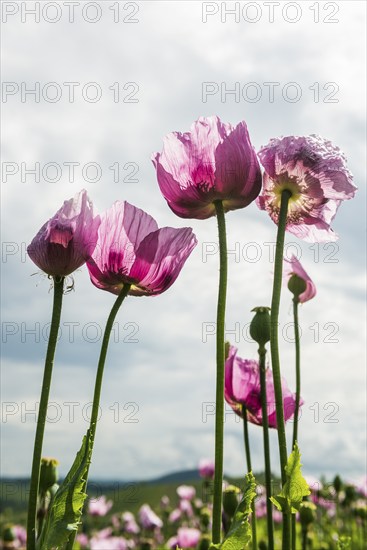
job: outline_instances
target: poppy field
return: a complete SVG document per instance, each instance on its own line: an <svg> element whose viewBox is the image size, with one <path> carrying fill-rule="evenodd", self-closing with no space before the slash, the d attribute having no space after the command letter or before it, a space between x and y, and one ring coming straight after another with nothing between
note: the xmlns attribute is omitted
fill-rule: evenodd
<svg viewBox="0 0 367 550"><path fill-rule="evenodd" d="M355 196L357 190L344 153L335 144L317 135L276 137L258 151L254 149L245 120L233 126L216 116L200 117L187 132L171 132L164 138L161 152L151 155L158 186L172 214L172 225L176 216L184 219L187 227L160 227L149 213L126 201L118 200L106 211L97 213L85 188L63 204L30 241L27 250L28 256L49 279L53 296L50 326L34 441L25 526L3 522L3 549L24 548L28 550L77 549L98 550L180 548L192 548L214 550L308 550L362 550L366 533L366 479L352 482L337 475L331 480L312 479L303 474L302 449L299 443L302 425L299 421L304 404L302 382L310 374L303 367L303 349L299 329L303 308L311 307L318 294L311 269L294 256L286 257L284 247L286 234L309 243L337 242L338 236L331 226L339 208ZM189 223L191 218L204 224L209 217L217 221L218 265L218 289L212 288L212 299L216 300L215 355L211 359L215 373L215 398L214 455L201 461L197 468L201 483L173 486L169 496L156 490L153 502L141 501L136 509L123 509L108 495L93 496L89 490L89 472L99 440L99 412L109 348L114 345L111 335L115 320L124 314L125 300L158 297L173 287L182 270L190 270L190 257L199 241ZM43 447L49 401L59 344L58 337L65 296L73 290L73 273L80 268L87 269L92 285L97 289L114 295L114 302L106 320L96 368L90 424L64 479L59 479L57 458L44 457ZM274 269L268 282L270 301L252 306L249 334L257 350L255 357L242 357L242 351L225 338L228 285L228 257L227 228L231 223L230 211L245 211L252 202L258 207L258 217L269 216L274 229L275 247ZM224 428L226 405L239 418L243 437L243 479L227 480L224 475L224 451L226 447ZM292 303L295 388L290 387L283 373L280 348L279 309L285 295ZM264 470L261 481L253 474L259 470L253 459L250 425L256 425L261 435ZM277 445L271 445L271 432L276 433ZM280 471L279 479L274 478L274 471Z"/></svg>

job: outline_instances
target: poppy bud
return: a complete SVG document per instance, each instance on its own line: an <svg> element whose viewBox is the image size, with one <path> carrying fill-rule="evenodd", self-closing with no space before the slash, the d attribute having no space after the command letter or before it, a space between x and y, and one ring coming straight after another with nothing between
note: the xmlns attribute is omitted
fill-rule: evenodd
<svg viewBox="0 0 367 550"><path fill-rule="evenodd" d="M15 541L16 537L13 529L11 525L6 525L3 530L2 539L3 537L3 542L11 542Z"/></svg>
<svg viewBox="0 0 367 550"><path fill-rule="evenodd" d="M199 547L198 545L199 550L209 550L211 543L210 537L207 535L203 535L201 539L200 538Z"/></svg>
<svg viewBox="0 0 367 550"><path fill-rule="evenodd" d="M211 517L211 511L206 507L205 507L200 510L200 518L202 523L204 527L208 527L210 523Z"/></svg>
<svg viewBox="0 0 367 550"><path fill-rule="evenodd" d="M237 508L238 504L238 496L240 492L239 488L233 485L229 485L223 492L223 508L226 514L231 518L233 517Z"/></svg>
<svg viewBox="0 0 367 550"><path fill-rule="evenodd" d="M307 529L308 525L312 523L314 521L315 517L316 506L311 502L306 501L302 503L301 503L299 511L300 517L300 521L303 529Z"/></svg>
<svg viewBox="0 0 367 550"><path fill-rule="evenodd" d="M340 476L338 475L336 475L334 479L333 484L335 490L337 494L341 491L342 486L342 482Z"/></svg>
<svg viewBox="0 0 367 550"><path fill-rule="evenodd" d="M57 483L58 479L58 468L59 463L56 459L52 458L41 458L40 480L39 487L40 493L46 493L53 485Z"/></svg>

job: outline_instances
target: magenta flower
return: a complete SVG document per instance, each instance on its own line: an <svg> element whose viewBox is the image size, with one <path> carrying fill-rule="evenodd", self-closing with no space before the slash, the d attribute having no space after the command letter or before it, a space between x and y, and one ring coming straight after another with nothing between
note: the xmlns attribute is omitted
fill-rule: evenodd
<svg viewBox="0 0 367 550"><path fill-rule="evenodd" d="M179 503L179 508L183 514L185 514L188 518L192 518L194 514L192 506L190 500L182 499Z"/></svg>
<svg viewBox="0 0 367 550"><path fill-rule="evenodd" d="M195 548L198 544L201 536L201 532L198 529L194 528L183 527L178 529L177 536L177 542L179 547L184 549L189 548Z"/></svg>
<svg viewBox="0 0 367 550"><path fill-rule="evenodd" d="M166 543L166 547L170 549L177 550L178 544L178 540L177 536L173 536L168 539Z"/></svg>
<svg viewBox="0 0 367 550"><path fill-rule="evenodd" d="M80 548L83 549L87 548L89 545L89 540L88 536L84 533L79 533L76 538L77 542L78 543Z"/></svg>
<svg viewBox="0 0 367 550"><path fill-rule="evenodd" d="M92 257L87 264L92 283L97 287L115 294L119 294L124 284L131 284L129 294L137 296L160 294L169 288L177 278L187 258L197 243L191 228L176 229L168 227L158 229L157 223L150 215L126 202L117 201L109 210L101 215L101 222L98 233L98 242Z"/></svg>
<svg viewBox="0 0 367 550"><path fill-rule="evenodd" d="M330 227L341 201L349 199L354 196L356 189L353 183L353 178L346 165L346 158L337 146L319 136L313 135L305 137L291 136L273 139L259 151L259 157L265 169L262 194L258 197L257 202L260 209L267 211L274 222L278 223L281 195L283 190L289 190L292 194L289 200L287 223L286 229L301 239L311 242L330 241L335 241L338 237Z"/></svg>
<svg viewBox="0 0 367 550"><path fill-rule="evenodd" d="M229 353L225 366L225 398L236 414L242 417L242 405L246 405L248 421L254 424L262 425L262 417L259 362L255 360L251 360L243 359L237 356L237 349L230 345ZM268 424L270 428L277 428L273 374L270 369L266 369L266 381ZM282 379L282 389L283 403L285 422L293 416L295 409L295 394L290 391L284 379ZM303 404L302 398L299 405Z"/></svg>
<svg viewBox="0 0 367 550"><path fill-rule="evenodd" d="M196 494L196 490L194 486L180 485L176 490L177 493L180 498L180 499L187 500L191 500L195 498Z"/></svg>
<svg viewBox="0 0 367 550"><path fill-rule="evenodd" d="M367 497L367 476L364 476L364 477L360 479L356 486L358 493L362 494L366 499Z"/></svg>
<svg viewBox="0 0 367 550"><path fill-rule="evenodd" d="M245 207L257 197L261 188L261 175L260 166L255 152L251 144L246 124L242 121L234 128L228 123L224 123L216 116L202 117L192 124L190 132L185 133L173 132L164 137L163 153L155 153L152 158L157 174L158 183L162 193L173 212L183 218L206 219L216 214L214 200L222 200L225 212Z"/></svg>
<svg viewBox="0 0 367 550"><path fill-rule="evenodd" d="M298 298L299 302L303 303L313 298L316 294L316 289L315 285L309 276L303 268L301 264L297 258L293 254L291 260L284 258L284 269L283 274L285 279L288 283L291 277L295 275L303 280L306 284L306 290L300 294Z"/></svg>
<svg viewBox="0 0 367 550"><path fill-rule="evenodd" d="M13 524L12 529L19 544L20 547L25 546L27 538L27 534L26 530L23 526L19 525L14 525Z"/></svg>
<svg viewBox="0 0 367 550"><path fill-rule="evenodd" d="M267 513L267 510L266 505L267 499L265 495L261 495L256 501L255 512L256 517L260 519L261 518L265 517Z"/></svg>
<svg viewBox="0 0 367 550"><path fill-rule="evenodd" d="M214 475L214 470L215 468L214 461L210 459L205 459L205 458L200 460L199 465L199 476L205 479L213 479Z"/></svg>
<svg viewBox="0 0 367 550"><path fill-rule="evenodd" d="M72 199L65 201L63 205L50 220L43 225L26 250L34 263L47 274L53 276L67 276L80 267L89 259L95 248L97 241L97 234L100 221L99 216L93 217L93 208L86 191L82 190Z"/></svg>
<svg viewBox="0 0 367 550"><path fill-rule="evenodd" d="M144 529L151 529L162 528L163 524L162 520L157 516L148 504L141 505L139 512L139 520Z"/></svg>
<svg viewBox="0 0 367 550"><path fill-rule="evenodd" d="M168 520L170 523L174 523L180 520L182 516L182 511L178 508L177 508L173 510L172 511L169 515Z"/></svg>
<svg viewBox="0 0 367 550"><path fill-rule="evenodd" d="M112 507L113 506L113 502L111 500L107 500L105 496L103 494L102 496L96 499L90 500L88 506L88 511L91 516L99 516L101 517L106 515Z"/></svg>
<svg viewBox="0 0 367 550"><path fill-rule="evenodd" d="M90 540L90 550L128 550L129 546L127 540L121 537L101 538L97 535Z"/></svg>
<svg viewBox="0 0 367 550"><path fill-rule="evenodd" d="M168 509L170 505L170 500L168 496L166 495L165 495L161 497L160 504L161 508L164 510Z"/></svg>
<svg viewBox="0 0 367 550"><path fill-rule="evenodd" d="M123 522L123 527L124 531L130 534L136 534L140 532L140 528L136 522L135 517L131 512L127 511L123 513L121 518Z"/></svg>

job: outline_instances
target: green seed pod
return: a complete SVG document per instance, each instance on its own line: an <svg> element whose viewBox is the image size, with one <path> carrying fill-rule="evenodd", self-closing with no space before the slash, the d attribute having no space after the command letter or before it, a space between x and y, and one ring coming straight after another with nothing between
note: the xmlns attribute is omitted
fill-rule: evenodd
<svg viewBox="0 0 367 550"><path fill-rule="evenodd" d="M11 525L5 525L3 529L2 538L4 543L7 542L11 542L15 541L16 537L13 529Z"/></svg>
<svg viewBox="0 0 367 550"><path fill-rule="evenodd" d="M201 550L209 550L211 544L211 540L209 536L207 535L202 535L202 536L199 542L198 549Z"/></svg>
<svg viewBox="0 0 367 550"><path fill-rule="evenodd" d="M210 523L211 517L211 512L207 507L203 507L200 511L200 518L202 523L204 527L208 527Z"/></svg>
<svg viewBox="0 0 367 550"><path fill-rule="evenodd" d="M150 539L142 539L141 542L141 547L140 545L141 550L151 550L153 547L153 541Z"/></svg>
<svg viewBox="0 0 367 550"><path fill-rule="evenodd" d="M311 502L307 501L301 503L299 510L300 518L300 522L302 526L303 529L308 527L308 525L312 523L314 521L315 517L316 506Z"/></svg>
<svg viewBox="0 0 367 550"><path fill-rule="evenodd" d="M52 458L42 458L41 461L39 491L44 494L55 484L57 483L58 479L58 468L59 463L56 459Z"/></svg>
<svg viewBox="0 0 367 550"><path fill-rule="evenodd" d="M342 485L342 481L339 475L336 475L333 482L334 490L335 488L336 493L339 493L341 491Z"/></svg>
<svg viewBox="0 0 367 550"><path fill-rule="evenodd" d="M223 492L223 508L226 514L231 518L233 517L237 508L238 504L238 496L240 492L239 488L233 485L229 485Z"/></svg>
<svg viewBox="0 0 367 550"><path fill-rule="evenodd" d="M288 288L293 294L295 299L298 300L300 295L306 291L307 287L306 281L294 273L290 278L288 284Z"/></svg>
<svg viewBox="0 0 367 550"><path fill-rule="evenodd" d="M257 342L260 347L264 347L266 343L270 341L270 308L266 307L254 307L251 311L255 312L255 315L251 322L250 327L250 334L253 340Z"/></svg>

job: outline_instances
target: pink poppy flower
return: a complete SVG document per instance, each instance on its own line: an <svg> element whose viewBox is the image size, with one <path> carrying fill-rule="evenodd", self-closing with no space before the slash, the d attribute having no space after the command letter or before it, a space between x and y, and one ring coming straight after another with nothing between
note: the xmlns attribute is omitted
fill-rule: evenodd
<svg viewBox="0 0 367 550"><path fill-rule="evenodd" d="M161 508L164 510L168 509L170 505L170 500L168 496L166 495L165 495L161 497L160 504Z"/></svg>
<svg viewBox="0 0 367 550"><path fill-rule="evenodd" d="M256 517L258 518L262 518L266 516L267 512L266 502L267 502L266 496L262 496L256 500L255 513Z"/></svg>
<svg viewBox="0 0 367 550"><path fill-rule="evenodd" d="M139 520L144 529L151 529L162 528L163 524L162 520L157 516L148 504L141 505L139 512Z"/></svg>
<svg viewBox="0 0 367 550"><path fill-rule="evenodd" d="M166 543L166 547L170 549L176 550L178 545L178 540L177 536L172 536L174 537L170 537Z"/></svg>
<svg viewBox="0 0 367 550"><path fill-rule="evenodd" d="M180 498L180 499L187 500L191 500L195 498L196 494L196 490L194 486L180 485L176 490L177 493Z"/></svg>
<svg viewBox="0 0 367 550"><path fill-rule="evenodd" d="M76 537L77 542L82 550L88 547L89 545L89 540L88 536L84 533L79 533Z"/></svg>
<svg viewBox="0 0 367 550"><path fill-rule="evenodd" d="M182 515L182 513L181 509L177 508L173 510L172 511L169 515L168 520L170 523L174 523L180 520Z"/></svg>
<svg viewBox="0 0 367 550"><path fill-rule="evenodd" d="M283 190L289 190L292 194L289 200L287 223L286 230L300 238L309 242L335 241L338 237L331 228L330 225L342 201L354 197L356 189L353 183L353 178L346 165L345 157L338 147L334 146L331 142L315 135L304 137L291 136L273 139L259 151L259 156L265 170L263 181L263 190L257 201L259 208L267 211L274 222L278 223L281 195Z"/></svg>
<svg viewBox="0 0 367 550"><path fill-rule="evenodd" d="M281 511L274 509L272 515L273 515L273 519L274 523L281 524L283 521L283 515Z"/></svg>
<svg viewBox="0 0 367 550"><path fill-rule="evenodd" d="M67 276L80 267L89 259L95 248L97 241L97 234L100 221L99 216L93 217L93 208L86 191L82 190L69 200L65 201L63 205L50 220L43 225L26 250L34 263L44 272L52 276Z"/></svg>
<svg viewBox="0 0 367 550"><path fill-rule="evenodd" d="M103 495L97 499L93 499L89 500L88 509L89 514L92 516L99 516L101 517L106 515L112 507L113 506L113 502L111 500L107 500L105 496Z"/></svg>
<svg viewBox="0 0 367 550"><path fill-rule="evenodd" d="M311 475L304 475L304 477L308 485L311 492L311 494L317 494L322 488L322 484L320 480L315 477Z"/></svg>
<svg viewBox="0 0 367 550"><path fill-rule="evenodd" d="M127 542L124 538L120 537L101 538L97 535L90 540L90 550L128 550L128 546Z"/></svg>
<svg viewBox="0 0 367 550"><path fill-rule="evenodd" d="M199 465L199 474L202 478L207 479L213 479L214 475L215 465L213 460L204 458L200 460Z"/></svg>
<svg viewBox="0 0 367 550"><path fill-rule="evenodd" d="M177 535L178 545L179 547L184 549L189 548L194 548L197 546L201 536L201 532L198 529L194 528L183 527L178 529Z"/></svg>
<svg viewBox="0 0 367 550"><path fill-rule="evenodd" d="M283 275L285 279L288 283L292 276L296 276L302 279L306 283L306 288L304 292L300 294L298 298L299 302L303 303L313 298L316 294L316 287L312 280L303 268L301 264L297 258L293 254L291 260L284 258L284 266Z"/></svg>
<svg viewBox="0 0 367 550"><path fill-rule="evenodd" d="M230 346L227 360L225 366L225 398L236 414L242 417L242 405L246 405L248 421L254 424L262 425L262 414L260 384L260 370L258 361L243 359L237 356L237 348ZM268 424L270 428L277 428L274 385L273 382L273 374L270 369L266 369L266 381ZM283 377L282 379L282 387L283 405L285 421L289 420L293 416L295 409L295 394L290 391ZM299 406L303 404L302 398Z"/></svg>
<svg viewBox="0 0 367 550"><path fill-rule="evenodd" d="M186 515L186 517L191 518L195 515L194 514L192 506L190 500L182 499L179 503L179 509L180 509L182 513Z"/></svg>
<svg viewBox="0 0 367 550"><path fill-rule="evenodd" d="M155 153L152 158L157 174L158 183L162 193L173 212L183 218L206 219L216 214L214 200L222 200L225 212L245 207L257 197L261 188L261 174L259 162L250 141L246 123L241 121L234 129L229 123L224 123L216 116L202 117L192 124L190 133L173 132L164 137L163 153Z"/></svg>
<svg viewBox="0 0 367 550"><path fill-rule="evenodd" d="M362 494L366 499L367 497L367 476L365 476L359 480L356 485L356 486L358 493Z"/></svg>
<svg viewBox="0 0 367 550"><path fill-rule="evenodd" d="M121 518L123 522L123 527L124 531L130 534L136 534L140 532L140 528L136 522L135 517L131 512L126 511L122 514Z"/></svg>
<svg viewBox="0 0 367 550"><path fill-rule="evenodd" d="M16 541L19 545L21 547L26 544L27 536L26 530L23 526L19 525L13 525L12 528L16 538Z"/></svg>
<svg viewBox="0 0 367 550"><path fill-rule="evenodd" d="M126 202L117 201L109 210L101 215L101 222L98 233L98 242L92 257L87 263L91 281L96 287L118 295L125 283L131 284L129 294L137 296L160 294L169 288L177 278L187 258L198 242L191 228L176 229L168 227L158 229L157 223L150 215Z"/></svg>

